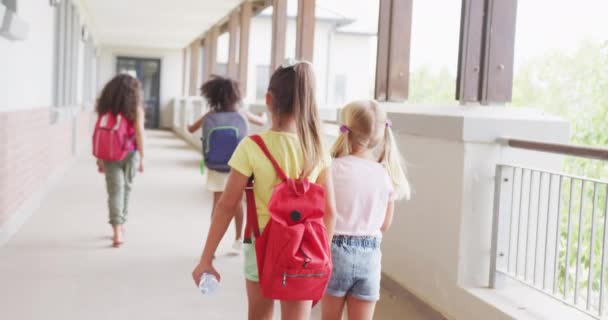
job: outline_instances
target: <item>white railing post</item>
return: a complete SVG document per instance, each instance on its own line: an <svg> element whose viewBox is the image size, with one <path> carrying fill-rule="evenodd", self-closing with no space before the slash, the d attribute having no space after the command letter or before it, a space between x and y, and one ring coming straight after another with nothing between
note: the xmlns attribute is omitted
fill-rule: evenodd
<svg viewBox="0 0 608 320"><path fill-rule="evenodd" d="M493 212L492 233L492 237L490 263L489 287L493 289L496 288L497 272L498 246L498 239L499 225L501 206L501 200L503 179L502 174L503 170L503 166L497 165L496 169L495 178L495 183L494 206Z"/></svg>

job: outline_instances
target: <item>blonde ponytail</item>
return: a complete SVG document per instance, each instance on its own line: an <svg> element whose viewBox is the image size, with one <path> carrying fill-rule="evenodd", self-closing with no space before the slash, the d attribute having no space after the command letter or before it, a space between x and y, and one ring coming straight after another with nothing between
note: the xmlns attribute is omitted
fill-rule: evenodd
<svg viewBox="0 0 608 320"><path fill-rule="evenodd" d="M410 198L411 191L407 177L404 163L397 146L390 124L385 113L381 108L378 102L373 100L366 100L362 101L355 101L348 104L341 110L341 133L338 137L331 151L332 157L338 158L356 153L362 150L373 150L378 158L378 162L382 164L386 169L394 187L394 199Z"/></svg>
<svg viewBox="0 0 608 320"><path fill-rule="evenodd" d="M403 159L400 153L391 127L387 123L386 127L380 155L379 162L384 165L392 181L394 188L394 199L397 200L405 198L409 200L411 195L411 188L407 178L407 174Z"/></svg>
<svg viewBox="0 0 608 320"><path fill-rule="evenodd" d="M334 144L332 148L331 153L332 158L338 158L352 154L351 142L349 140L349 133L347 132L339 135Z"/></svg>

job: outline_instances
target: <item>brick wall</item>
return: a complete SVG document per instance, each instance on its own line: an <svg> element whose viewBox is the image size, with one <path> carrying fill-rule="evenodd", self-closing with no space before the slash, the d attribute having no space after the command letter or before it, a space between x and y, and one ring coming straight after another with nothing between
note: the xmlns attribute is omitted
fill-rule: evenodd
<svg viewBox="0 0 608 320"><path fill-rule="evenodd" d="M89 137L88 126L90 117L89 113L82 113L73 121L69 119L63 120L55 124L51 124L51 111L47 108L39 108L8 112L0 112L0 226L4 223L32 194L41 188L50 176L58 169L70 161L73 156L72 137L75 131L79 137ZM72 127L77 124L77 131Z"/></svg>

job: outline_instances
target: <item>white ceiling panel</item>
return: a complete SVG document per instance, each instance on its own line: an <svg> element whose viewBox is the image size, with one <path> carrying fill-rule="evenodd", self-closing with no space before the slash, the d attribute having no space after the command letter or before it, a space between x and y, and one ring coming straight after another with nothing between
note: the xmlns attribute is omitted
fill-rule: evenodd
<svg viewBox="0 0 608 320"><path fill-rule="evenodd" d="M95 27L97 42L103 45L138 47L171 48L181 48L187 45L211 26L225 16L243 0L82 0Z"/></svg>

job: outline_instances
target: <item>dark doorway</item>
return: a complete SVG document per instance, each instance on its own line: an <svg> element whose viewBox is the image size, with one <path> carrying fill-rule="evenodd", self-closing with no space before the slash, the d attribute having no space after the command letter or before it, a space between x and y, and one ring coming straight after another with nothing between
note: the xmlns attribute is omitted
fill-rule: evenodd
<svg viewBox="0 0 608 320"><path fill-rule="evenodd" d="M160 59L139 58L127 57L117 57L117 73L127 73L137 78L141 83L143 90L145 113L145 127L152 129L159 128L160 116L160 85L161 63Z"/></svg>

